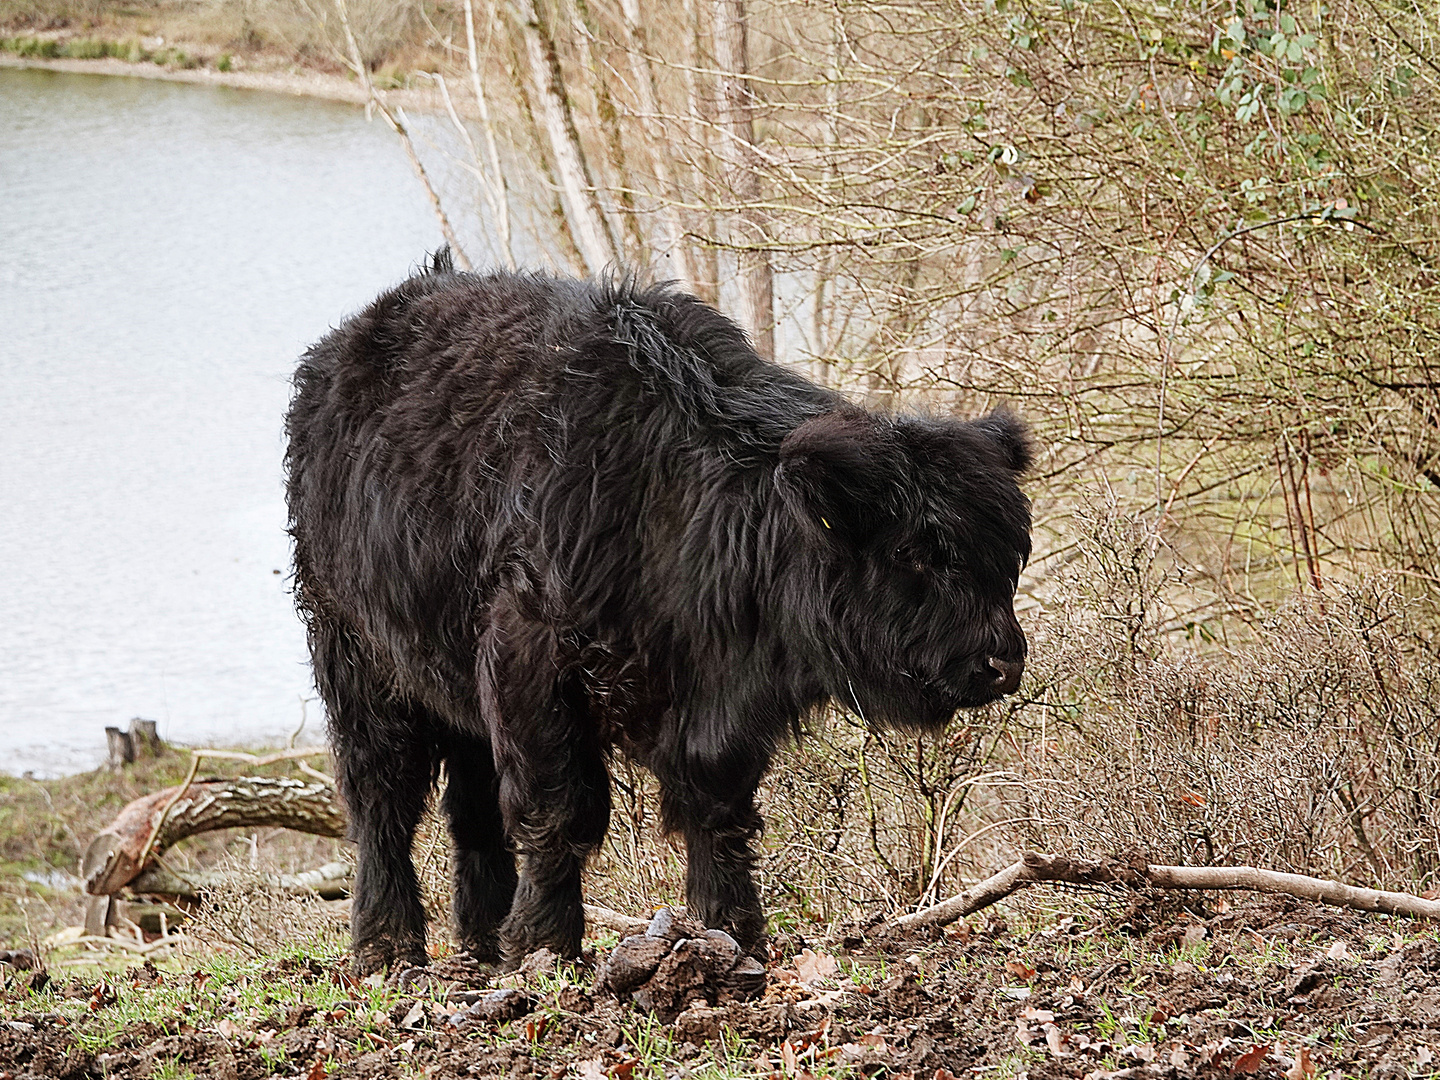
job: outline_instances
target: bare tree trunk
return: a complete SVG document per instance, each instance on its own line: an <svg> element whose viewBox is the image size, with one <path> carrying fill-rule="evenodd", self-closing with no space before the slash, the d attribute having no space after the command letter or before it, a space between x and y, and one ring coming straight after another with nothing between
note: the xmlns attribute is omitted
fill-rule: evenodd
<svg viewBox="0 0 1440 1080"><path fill-rule="evenodd" d="M611 235L624 239L624 254L629 264L643 266L648 264L650 247L642 230L634 196L634 186L627 161L619 115L605 72L609 64L600 51L600 28L586 0L574 0L577 30L584 39L584 48L596 103L596 120L601 132L609 170L606 187L619 207L604 204L608 221L616 213L620 220L610 222Z"/></svg>
<svg viewBox="0 0 1440 1080"><path fill-rule="evenodd" d="M765 213L759 204L761 194L760 157L755 142L754 121L755 99L749 76L744 0L714 0L714 35L717 65L721 72L721 126L726 138L727 187L738 204L731 243L735 246L741 297L741 317L757 351L765 359L774 359L774 308L773 275L768 250L769 238Z"/></svg>
<svg viewBox="0 0 1440 1080"><path fill-rule="evenodd" d="M526 80L522 74L522 61L512 40L509 44L510 63L508 69L527 131L534 149L533 159L540 174L545 201L545 209L569 268L574 273L585 273L586 260L576 241L560 192L561 186L545 148L547 140L542 137ZM542 242L540 249L541 254L552 268L559 268L548 246Z"/></svg>
<svg viewBox="0 0 1440 1080"><path fill-rule="evenodd" d="M694 250L695 294L710 305L719 305L719 270L718 249L715 243L714 180L710 168L713 156L711 135L716 111L712 86L703 72L712 66L712 59L704 50L703 13L699 0L684 0L690 50L689 63L684 67L689 103L691 153L690 158L692 181L695 186L698 205L692 220L699 220L695 230L703 240L696 242Z"/></svg>
<svg viewBox="0 0 1440 1080"><path fill-rule="evenodd" d="M823 385L833 385L835 381L830 330L833 323L828 309L834 305L834 294L829 289L836 265L835 255L832 249L824 254L816 271L812 302L812 377ZM839 101L841 49L843 34L842 14L838 7L831 15L830 61L827 67L826 108L826 144L827 156L824 173L827 188L835 183L835 160L839 145Z"/></svg>
<svg viewBox="0 0 1440 1080"><path fill-rule="evenodd" d="M603 213L576 128L553 39L548 28L542 21L533 0L512 0L513 11L520 26L534 95L539 101L542 125L549 142L557 170L566 213L589 272L598 273L617 258L618 246Z"/></svg>
<svg viewBox="0 0 1440 1080"><path fill-rule="evenodd" d="M496 222L500 235L501 251L508 268L513 270L516 266L513 250L508 198L508 186L499 155L487 97L480 74L478 50L475 36L472 0L464 0L464 5L467 45L467 58L472 90L475 96L490 166ZM492 4L489 21L494 22L494 9Z"/></svg>
<svg viewBox="0 0 1440 1080"><path fill-rule="evenodd" d="M650 62L648 42L638 0L622 0L622 10L635 85L647 136L646 142L668 245L667 254L672 260L674 275L691 291L698 291L683 222L675 202L678 195L678 187L671 164L670 151L661 116L653 68Z"/></svg>

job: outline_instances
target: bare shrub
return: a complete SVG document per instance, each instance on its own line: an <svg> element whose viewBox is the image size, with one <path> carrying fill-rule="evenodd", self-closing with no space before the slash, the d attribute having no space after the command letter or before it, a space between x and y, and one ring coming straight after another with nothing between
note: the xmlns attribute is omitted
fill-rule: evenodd
<svg viewBox="0 0 1440 1080"><path fill-rule="evenodd" d="M236 952L253 957L263 957L310 940L318 941L343 935L347 928L348 914L342 906L316 897L292 895L268 883L265 873L243 856L227 856L217 868L229 872L231 882L228 888L208 891L186 928L186 935L204 947Z"/></svg>
<svg viewBox="0 0 1440 1080"><path fill-rule="evenodd" d="M1273 614L1232 631L1225 645L1166 630L1165 610L1143 610L1148 586L1115 571L1133 565L1123 559L1092 563L1064 584L1032 639L1037 701L1019 717L1033 733L1038 721L1046 726L1046 757L1030 790L1047 847L1095 852L1142 848L1153 861L1186 864L1247 863L1391 886L1424 888L1434 876L1440 836L1435 824L1439 726L1434 648L1416 608L1390 578L1370 577L1352 585L1300 591ZM1114 518L1098 530L1114 534Z"/></svg>

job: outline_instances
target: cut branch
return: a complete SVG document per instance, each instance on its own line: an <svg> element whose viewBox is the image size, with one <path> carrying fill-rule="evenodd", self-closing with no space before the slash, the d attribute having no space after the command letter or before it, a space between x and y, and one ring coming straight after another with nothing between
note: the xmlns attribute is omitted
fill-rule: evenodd
<svg viewBox="0 0 1440 1080"><path fill-rule="evenodd" d="M624 937L644 932L649 927L649 922L643 919L635 918L607 908L586 904L584 908L586 922L591 926L612 930Z"/></svg>
<svg viewBox="0 0 1440 1080"><path fill-rule="evenodd" d="M365 90L369 101L368 109L378 111L387 124L397 135L416 175L424 188L444 238L457 265L463 270L471 270L471 264L459 241L439 196L415 148L402 114L392 111L385 102L374 84L351 27L346 0L334 0L348 51L343 60L353 71Z"/></svg>

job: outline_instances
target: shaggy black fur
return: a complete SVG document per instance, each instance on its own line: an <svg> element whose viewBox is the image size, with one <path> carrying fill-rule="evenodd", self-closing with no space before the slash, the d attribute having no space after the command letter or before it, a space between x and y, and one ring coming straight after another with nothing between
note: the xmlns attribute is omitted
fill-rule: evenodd
<svg viewBox="0 0 1440 1080"><path fill-rule="evenodd" d="M574 956L582 939L581 868L605 835L611 805L607 759L617 744L653 771L663 786L663 820L687 841L689 909L758 952L765 939L749 844L761 826L753 795L777 745L805 714L833 698L873 723L938 729L960 708L980 705L1016 689L1027 647L1011 606L1018 573L1029 552L1029 504L1015 483L1031 456L1023 426L1003 412L973 421L875 416L755 355L741 331L713 309L666 286L577 282L530 274L455 274L442 257L313 346L299 365L288 423L288 494L298 591L359 856L353 913L354 948L362 968L424 961L424 921L410 854L413 832L443 762L449 777L444 802L455 847L455 917L462 940L479 956L512 962L540 945Z"/></svg>

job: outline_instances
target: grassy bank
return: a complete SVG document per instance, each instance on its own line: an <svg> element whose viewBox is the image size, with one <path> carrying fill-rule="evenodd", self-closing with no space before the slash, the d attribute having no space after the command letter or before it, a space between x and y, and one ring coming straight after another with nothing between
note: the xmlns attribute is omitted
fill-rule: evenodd
<svg viewBox="0 0 1440 1080"><path fill-rule="evenodd" d="M145 2L125 5L41 0L24 0L0 7L0 52L31 62L111 60L174 72L203 71L218 75L310 75L353 81L353 76L339 58L338 42L329 40L327 27L299 6L276 3ZM362 25L375 84L384 90L409 86L414 71L431 70L439 63L438 43L428 41L423 29L378 36Z"/></svg>

